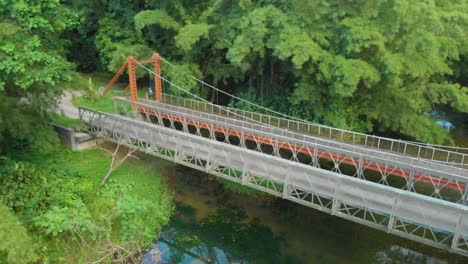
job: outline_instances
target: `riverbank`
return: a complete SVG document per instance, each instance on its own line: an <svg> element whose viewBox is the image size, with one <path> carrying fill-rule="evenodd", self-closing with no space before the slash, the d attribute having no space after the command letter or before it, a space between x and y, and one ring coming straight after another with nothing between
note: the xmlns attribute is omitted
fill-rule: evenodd
<svg viewBox="0 0 468 264"><path fill-rule="evenodd" d="M76 263L139 262L142 254L154 240L158 238L161 230L170 220L174 207L171 193L161 176L170 163L136 152L116 169L104 185L100 186L101 181L108 171L111 163L111 154L115 149L116 145L108 143L101 144L99 149L95 148L78 152L72 151L67 147L53 143L54 149L46 155L31 158L27 160L17 161L7 158L0 159L0 200L17 214L20 225L26 228L31 244L28 249L32 252L28 258L21 257L26 250L20 250L0 247L0 263ZM115 160L120 160L127 151L124 147L120 147ZM4 218L10 212L3 212L0 216ZM0 233L4 226L0 225Z"/></svg>
<svg viewBox="0 0 468 264"><path fill-rule="evenodd" d="M316 214L311 213L309 217L311 218L314 226L318 226L320 230L329 228L327 237L331 237L327 247L321 247L324 241L328 241L323 237L320 238L321 243L315 246L316 241L308 241L308 238L303 238L298 234L299 239L293 237L293 239L298 241L291 242L298 247L303 244L301 241L307 241L307 244L314 244L314 248L321 249L312 254L310 248L301 248L300 253L292 248L282 249L281 243L275 246L277 252L279 251L290 252L283 255L278 255L273 259L277 260L284 257L284 262L289 263L293 259L299 257L306 263L307 260L314 259L318 260L322 259L320 252L330 251L326 258L334 261L343 261L348 260L352 257L357 263L364 261L386 262L381 259L392 259L392 255L396 255L403 259L409 258L413 260L420 260L429 259L443 264L445 260L457 260L457 258L445 254L431 248L423 247L395 239L382 233L381 235L373 233L364 227L356 227L352 224L335 219ZM222 245L215 247L220 248L229 243L228 247L233 247L241 241L246 244L256 240L255 238L236 237L234 234L241 233L257 232L250 229L251 225L258 224L255 221L251 223L251 219L257 218L257 212L263 211L258 208L250 209L250 204L248 208L239 210L230 206L227 208L221 208L223 215L218 215L218 212L205 214L203 213L196 213L202 215L201 219L194 219L201 222L194 229L199 230L204 229L212 223L220 222L228 231L222 237L233 237L232 241L216 241ZM356 256L342 254L341 249L354 247L337 243L337 241L353 238L349 240L358 240L351 237L358 237L359 234L365 234L364 242L354 243L362 247L367 247L372 254L366 256L362 259ZM190 214L197 211L204 211L208 209L202 203L207 203L211 207L218 202L213 199L201 199L197 198L187 199L190 201L196 201L194 206L186 206L187 203L178 203L178 207L183 209L178 211L178 218L185 219L191 215L185 215L183 211L188 211ZM299 228L275 220L271 229L282 230L272 232L275 234L272 239L287 237L287 233L293 232L302 234L306 232L307 227ZM185 241L190 245L200 241L203 234L194 233L189 236L175 239ZM236 258L242 260L245 256L251 254L243 249L236 253ZM185 226L194 224L192 220L181 225L182 227L177 227L176 233L180 232L181 228L184 233L190 231L184 230ZM276 217L268 212L264 212L258 219L270 219ZM339 233L347 233L348 229L354 231L344 236L336 236L333 230L339 230ZM272 262L266 255L251 257L256 260L266 257L265 262ZM321 232L309 233L307 237L316 237L321 235ZM188 197L192 193L198 191L198 188L193 188L186 192ZM281 208L283 210L294 206L289 204ZM291 218L281 212L280 218ZM374 244L383 244L382 247L373 247ZM332 224L322 226L322 222L327 222ZM302 207L296 212L303 211L307 211ZM241 216L246 214L249 215L248 219ZM214 181L213 177L209 177L210 181ZM218 227L214 226L213 230L218 230ZM212 232L217 236L220 232ZM211 256L203 256L203 258L211 258ZM247 220L248 226L243 225ZM163 241L168 242L167 236ZM273 250L265 250L265 252L270 252ZM183 195L178 192L178 197ZM240 217L237 223L236 217ZM341 245L337 249L335 245ZM230 211L235 212L233 216ZM286 225L288 228L281 228ZM216 188L218 193L220 188ZM223 201L227 200L223 196ZM225 212L229 212L226 217ZM334 225L334 229L329 227ZM232 250L237 251L237 247ZM214 242L209 241L210 245ZM169 242L173 244L174 240ZM238 202L239 198L234 201ZM190 251L190 247L186 250ZM378 237L381 239L374 239Z"/></svg>
<svg viewBox="0 0 468 264"><path fill-rule="evenodd" d="M145 263L159 263L153 259L162 259L170 263L190 263L196 260L210 260L216 263L227 263L231 260L248 263L309 263L309 261L335 263L390 263L394 260L405 262L463 263L465 258L375 230L287 201L269 196L248 196L235 188L244 186L230 186L225 182L221 185L216 177L180 166L168 162L167 169L162 171L170 189L175 193L176 210L168 225L164 228L158 241L144 258ZM156 158L148 156L150 160L160 161Z"/></svg>
<svg viewBox="0 0 468 264"><path fill-rule="evenodd" d="M85 179L91 183L95 196L85 203L95 224L104 228L108 228L102 238L89 242L96 252L89 252L87 247L83 248L78 252L74 246L67 248L67 247L57 250L64 252L64 257L74 263L79 263L93 259L111 260L112 256L102 259L105 255L101 253L109 249L110 245L127 247L127 251L146 249L153 239L157 238L162 227L168 223L173 211L172 198L169 191L161 178L161 172L168 163L158 159L152 159L140 153L134 154L135 158L129 158L113 172L109 180L103 187L99 187L99 183L107 172L111 162L110 154L106 151L95 149L91 149L80 152L74 152L66 151L61 158L62 162L76 175ZM104 144L103 147L108 150L113 151L115 147L113 144ZM123 149L116 159L120 159L127 150ZM110 223L104 223L110 219Z"/></svg>
<svg viewBox="0 0 468 264"><path fill-rule="evenodd" d="M175 193L174 200L176 207L174 214L169 223L162 231L160 237L145 256L143 264L172 263L283 263L287 264L318 263L377 263L381 264L400 263L430 263L435 264L466 263L467 258L374 229L286 200L267 195L261 196L250 196L232 191L202 172L179 165L174 165L163 174L170 189Z"/></svg>

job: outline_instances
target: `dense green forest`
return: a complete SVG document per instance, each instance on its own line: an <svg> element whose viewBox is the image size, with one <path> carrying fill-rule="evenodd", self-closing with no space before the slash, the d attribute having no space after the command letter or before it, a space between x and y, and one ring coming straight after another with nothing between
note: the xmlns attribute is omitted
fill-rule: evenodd
<svg viewBox="0 0 468 264"><path fill-rule="evenodd" d="M389 132L400 137L435 143L448 143L450 140L446 131L437 126L428 114L442 104L461 112L468 111L466 56L468 51L467 37L468 19L466 1L217 1L109 1L107 5L97 2L91 4L75 4L79 10L101 10L97 12L86 12L83 23L74 31L69 59L75 62L82 71L108 70L116 72L126 55L132 54L140 58L149 57L154 50L177 65L176 69L168 67L162 69L176 83L201 94L207 98L227 105L226 98L209 93L192 80L183 78L188 74L196 76L224 90L285 113L313 121L364 132ZM107 11L102 11L101 6L107 6Z"/></svg>
<svg viewBox="0 0 468 264"><path fill-rule="evenodd" d="M1 65L0 88L3 96L11 98L28 97L33 108L40 109L54 101L52 95L61 92L60 81L70 80L75 72L116 71L128 54L143 59L155 51L175 64L176 68L163 67L163 72L176 83L213 101L247 107L204 89L186 75L194 75L226 91L285 113L316 122L368 133L391 133L400 137L433 143L451 143L447 131L437 126L429 113L443 106L466 114L468 110L467 84L468 20L467 4L462 1L316 1L92 1L1 1Z"/></svg>
<svg viewBox="0 0 468 264"><path fill-rule="evenodd" d="M86 244L125 245L132 250L151 241L152 237L168 219L172 206L169 198L149 200L130 194L131 185L112 183L97 192L102 207L92 203L95 193L92 180L86 178L78 166L62 168L75 155L61 146L49 123L48 111L56 106L56 98L83 73L116 72L126 57L149 58L155 50L175 66L162 65L162 72L172 81L213 102L258 111L205 88L187 76L193 75L223 90L283 113L315 122L367 133L373 133L432 143L453 144L449 132L437 125L434 117L430 113L441 108L466 115L468 110L468 3L464 0L440 0L412 1L408 0L360 1L326 0L200 1L178 0L0 0L0 220L0 262L7 259L10 263L47 262L66 262L65 258L76 244L86 248ZM120 224L120 234L111 233L116 221ZM140 73L141 82L148 83L148 76ZM129 214L124 208L135 208ZM168 93L178 93L168 87ZM154 211L161 213L154 218Z"/></svg>

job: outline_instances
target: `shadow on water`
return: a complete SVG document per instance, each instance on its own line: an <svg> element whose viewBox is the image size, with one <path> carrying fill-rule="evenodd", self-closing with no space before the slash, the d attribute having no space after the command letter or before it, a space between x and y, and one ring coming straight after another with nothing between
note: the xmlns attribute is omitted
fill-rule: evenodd
<svg viewBox="0 0 468 264"><path fill-rule="evenodd" d="M455 145L462 147L468 147L468 115L467 113L455 112L450 112L449 114L450 118L448 119L457 127L451 131L451 135L455 142Z"/></svg>
<svg viewBox="0 0 468 264"><path fill-rule="evenodd" d="M147 264L158 263L468 263L468 259L443 251L341 219L292 202L267 195L261 196L250 196L233 192L227 189L213 177L186 167L174 165L166 168L165 178L174 195L176 210L170 223L163 231L161 236L145 256L143 263Z"/></svg>
<svg viewBox="0 0 468 264"><path fill-rule="evenodd" d="M194 258L200 263L229 263L233 262L242 263L274 263L278 262L289 263L286 259L282 260L280 249L286 242L279 236L274 235L270 229L266 226L261 224L258 218L249 219L243 210L234 205L224 204L201 220L195 220L192 208L182 204L178 204L178 209L174 218L169 227L163 233L159 243L163 243L171 249L165 257L169 263L193 263Z"/></svg>

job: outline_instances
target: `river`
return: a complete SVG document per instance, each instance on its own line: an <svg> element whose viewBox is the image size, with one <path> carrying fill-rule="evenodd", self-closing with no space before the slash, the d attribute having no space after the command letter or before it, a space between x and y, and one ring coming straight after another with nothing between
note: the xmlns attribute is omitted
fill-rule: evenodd
<svg viewBox="0 0 468 264"><path fill-rule="evenodd" d="M456 128L452 130L450 134L453 139L456 146L468 148L468 114L466 113L455 112L451 112L450 111L448 120L449 120L454 124Z"/></svg>
<svg viewBox="0 0 468 264"><path fill-rule="evenodd" d="M169 225L164 228L160 237L144 257L143 264L162 263L468 263L468 259L358 224L285 200L267 195L248 195L228 190L212 176L183 166L167 164L161 170L166 183L172 191L176 205L176 210Z"/></svg>

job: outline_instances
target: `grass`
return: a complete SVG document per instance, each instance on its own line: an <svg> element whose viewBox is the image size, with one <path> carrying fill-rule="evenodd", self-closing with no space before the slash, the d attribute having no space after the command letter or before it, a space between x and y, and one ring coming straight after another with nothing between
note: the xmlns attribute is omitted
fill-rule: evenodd
<svg viewBox="0 0 468 264"><path fill-rule="evenodd" d="M136 195L147 199L149 195L155 195L154 188L164 189L160 172L165 169L163 167L170 165L167 161L147 156L143 154L136 154L138 159L132 158L128 158L117 170L113 172L110 178L117 183L126 184L134 184L133 190ZM108 153L98 149L92 149L79 152L68 152L64 157L67 165L72 171L76 171L85 176L89 179L97 186L107 172L111 162L111 158Z"/></svg>
<svg viewBox="0 0 468 264"><path fill-rule="evenodd" d="M114 103L112 97L114 96L118 96L115 92L111 90L109 93L104 96L99 97L95 100L94 101L86 97L75 97L72 101L73 105L77 106L81 106L93 109L93 110L97 110L110 113L114 112Z"/></svg>
<svg viewBox="0 0 468 264"><path fill-rule="evenodd" d="M165 215L169 218L172 213L171 210L161 204L162 200L172 200L169 193L168 188L164 185L161 173L168 164L168 162L163 160L148 156L142 153L134 153L137 158L129 158L113 172L108 181L104 187L99 187L99 184L108 171L111 161L110 153L97 149L93 149L77 152L73 152L68 149L64 149L56 160L57 164L66 164L67 170L78 176L87 179L92 185L92 192L95 194L86 204L93 218L98 221L102 221L104 215L108 214L111 205L115 203L116 196L111 197L101 194L101 190L108 186L124 185L131 186L130 194L142 199L150 201L158 206L154 213L154 218L157 215ZM100 257L91 255L92 253L83 251L84 249L78 247L72 243L65 245L61 242L55 247L63 252L67 263L81 263L86 261L83 256L87 255L93 259ZM119 221L112 224L111 234L112 240L119 241L120 227ZM104 250L105 245L90 241L93 248ZM103 145L112 151L115 146L109 143ZM154 233L154 238L157 238L158 233ZM165 223L158 223L159 226ZM122 152L127 152L123 148Z"/></svg>
<svg viewBox="0 0 468 264"><path fill-rule="evenodd" d="M120 89L113 89L108 92L105 96L101 96L97 97L94 101L90 99L85 96L81 97L75 97L72 102L74 106L82 106L96 110L110 113L114 113L114 102L113 97L121 96L126 96L128 93ZM138 91L138 95L141 99L146 97L145 91L141 90Z"/></svg>
<svg viewBox="0 0 468 264"><path fill-rule="evenodd" d="M129 94L121 90L116 89L114 90L110 90L106 95L102 96L97 96L95 100L93 100L85 96L80 97L76 97L72 100L73 106L82 106L96 110L106 112L110 112L110 113L114 112L114 102L113 97L124 97ZM139 91L139 97L144 99L145 94Z"/></svg>
<svg viewBox="0 0 468 264"><path fill-rule="evenodd" d="M96 100L92 100L92 99L85 96L81 97L75 97L72 101L73 105L78 106L82 106L90 108L96 110L107 112L113 112L114 108L113 103L113 96L124 96L124 88L127 84L119 83L115 83L112 89L104 96L96 96ZM107 73L94 73L92 74L75 74L70 82L67 82L61 85L66 89L79 90L85 91L85 93L89 92L90 82L91 79L92 88L96 94L100 87L106 87L107 83L110 81L113 76Z"/></svg>
<svg viewBox="0 0 468 264"><path fill-rule="evenodd" d="M91 79L93 86L97 89L100 87L105 87L110 80L112 79L113 75L109 73L101 72L89 74L73 73L70 80L59 83L59 86L65 89L74 90L87 90L89 87L89 79ZM116 83L115 86L117 88L123 89L124 84Z"/></svg>
<svg viewBox="0 0 468 264"><path fill-rule="evenodd" d="M58 125L69 128L72 127L76 126L80 124L80 120L67 117L63 115L55 113L49 113L48 115L50 119L51 122Z"/></svg>
<svg viewBox="0 0 468 264"><path fill-rule="evenodd" d="M104 96L97 96L95 100L93 100L86 96L79 97L75 97L72 102L74 106L81 106L105 112L114 112L114 108L113 97L120 96L126 96L130 93L124 90L128 83L116 83L108 93ZM65 89L80 90L87 92L89 92L89 79L91 79L93 89L96 93L100 87L106 87L108 81L110 81L113 76L109 74L105 73L95 73L91 75L76 74L71 81L61 84ZM138 89L138 97L142 98L146 98L146 89L142 88L144 87L140 82L140 86Z"/></svg>

